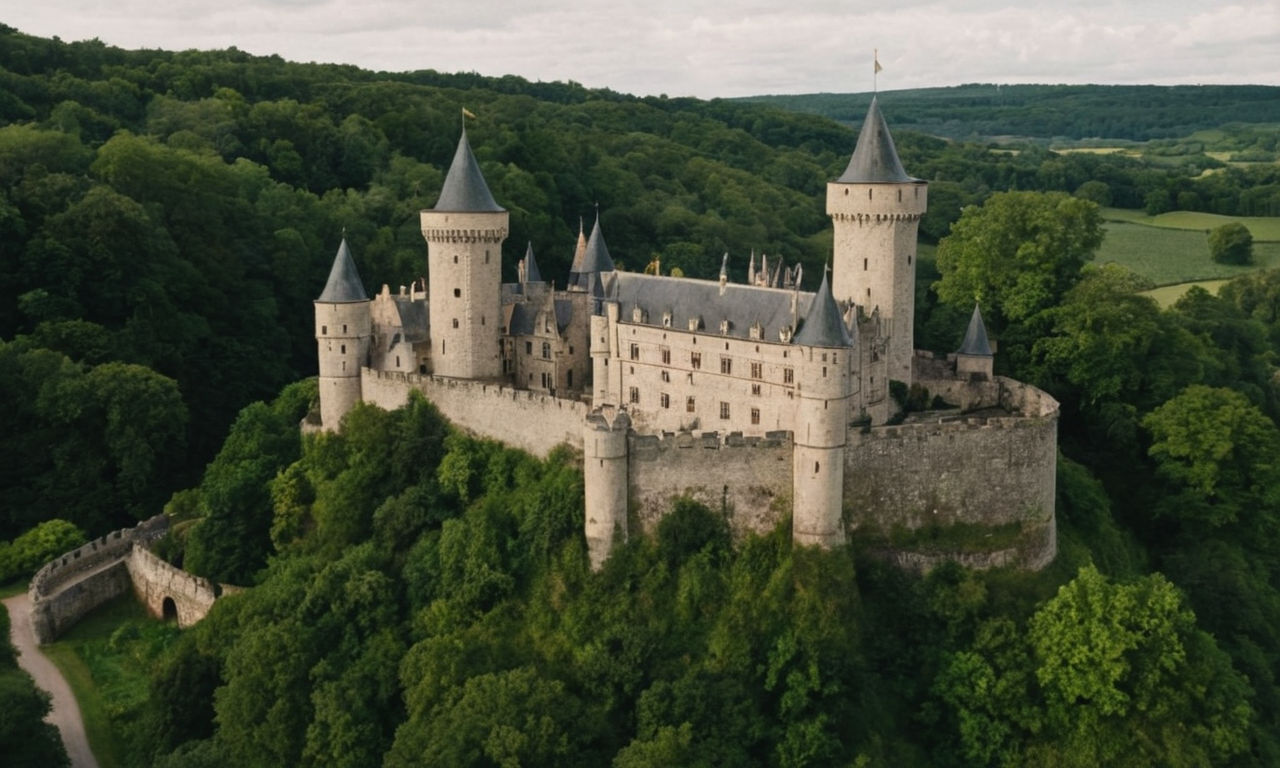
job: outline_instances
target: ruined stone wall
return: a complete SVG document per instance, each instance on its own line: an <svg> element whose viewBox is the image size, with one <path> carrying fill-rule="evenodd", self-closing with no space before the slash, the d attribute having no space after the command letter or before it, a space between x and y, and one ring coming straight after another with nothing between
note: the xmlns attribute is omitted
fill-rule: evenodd
<svg viewBox="0 0 1280 768"><path fill-rule="evenodd" d="M565 442L576 448L582 447L582 423L590 409L582 402L491 383L414 374L374 371L367 368L362 371L362 392L365 401L391 411L407 403L409 392L416 389L421 392L456 426L483 437L497 440L544 458L557 446Z"/></svg>
<svg viewBox="0 0 1280 768"><path fill-rule="evenodd" d="M32 606L32 624L38 643L50 642L95 607L127 591L130 584L129 572L124 563L136 542L148 543L163 535L168 529L168 519L160 514L133 528L115 531L56 558L41 568L32 579L28 589Z"/></svg>
<svg viewBox="0 0 1280 768"><path fill-rule="evenodd" d="M850 431L845 478L845 515L852 530L862 529L883 537L895 560L909 567L927 568L931 560L951 559L977 567L1012 565L1041 568L1055 554L1054 509L1056 470L1057 402L1038 389L1009 379L998 378L982 387L970 385L975 396L980 390L1002 408L1017 415L992 417L950 416L931 421ZM910 531L934 530L940 534L934 541L911 540ZM990 529L988 546L983 544L983 528Z"/></svg>
<svg viewBox="0 0 1280 768"><path fill-rule="evenodd" d="M629 437L629 488L633 518L641 531L652 534L660 518L669 512L673 498L687 495L716 511L725 510L736 538L749 531L764 532L773 528L789 508L792 483L792 443L790 433L774 432L762 437L744 437L739 433L722 434L712 432L696 436L688 433L661 436L633 434Z"/></svg>
<svg viewBox="0 0 1280 768"><path fill-rule="evenodd" d="M135 542L124 563L135 594L154 618L165 618L164 601L170 598L174 604L178 626L185 629L204 618L221 591L217 585L204 578L195 576L170 564Z"/></svg>

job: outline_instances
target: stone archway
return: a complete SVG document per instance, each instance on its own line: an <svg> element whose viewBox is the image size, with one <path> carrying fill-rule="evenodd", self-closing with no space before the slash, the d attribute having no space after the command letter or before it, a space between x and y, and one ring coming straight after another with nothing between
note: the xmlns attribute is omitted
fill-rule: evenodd
<svg viewBox="0 0 1280 768"><path fill-rule="evenodd" d="M162 608L162 612L161 616L163 620L177 623L178 619L178 614L176 604L173 598L167 596L163 599Z"/></svg>

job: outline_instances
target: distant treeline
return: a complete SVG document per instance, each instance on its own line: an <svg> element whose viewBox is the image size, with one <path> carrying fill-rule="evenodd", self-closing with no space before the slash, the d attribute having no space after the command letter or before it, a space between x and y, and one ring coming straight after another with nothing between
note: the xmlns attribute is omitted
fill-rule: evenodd
<svg viewBox="0 0 1280 768"><path fill-rule="evenodd" d="M895 125L955 139L1001 136L1129 139L1137 141L1178 137L1231 122L1254 123L1280 123L1280 87L1256 85L1157 86L1153 85L1014 85L968 84L954 87L899 90L881 93L882 103L892 103ZM753 96L742 100L821 115L853 125L865 114L872 94L815 93L811 94Z"/></svg>

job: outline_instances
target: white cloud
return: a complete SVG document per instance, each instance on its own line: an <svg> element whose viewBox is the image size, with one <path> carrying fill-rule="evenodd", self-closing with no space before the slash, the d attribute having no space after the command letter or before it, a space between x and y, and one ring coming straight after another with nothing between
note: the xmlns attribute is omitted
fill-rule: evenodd
<svg viewBox="0 0 1280 768"><path fill-rule="evenodd" d="M172 0L163 4L133 0L50 0L11 9L5 22L29 33L71 39L98 37L114 45L173 49L230 47L302 61L333 61L386 70L431 69L575 81L631 93L712 96L869 89L872 49L880 49L882 89L979 82L1191 83L1195 82L1280 83L1280 5L1273 0L1246 0L1214 8L1191 2L1079 0L1064 8L1060 3L1035 2L1012 5L994 0L903 0L890 6L858 0L793 0L789 3L614 0L604 3L552 0L441 2L394 0L228 0L218 3Z"/></svg>

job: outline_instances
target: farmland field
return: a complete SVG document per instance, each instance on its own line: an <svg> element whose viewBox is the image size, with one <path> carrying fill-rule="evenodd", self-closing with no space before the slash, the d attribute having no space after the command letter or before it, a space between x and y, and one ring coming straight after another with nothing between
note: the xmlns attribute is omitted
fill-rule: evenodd
<svg viewBox="0 0 1280 768"><path fill-rule="evenodd" d="M1240 222L1247 226L1256 241L1280 241L1280 217L1262 217L1228 216L1192 211L1176 211L1150 216L1142 211L1107 207L1102 209L1102 217L1109 221L1119 221L1151 227L1181 230L1198 230L1202 232L1230 222Z"/></svg>
<svg viewBox="0 0 1280 768"><path fill-rule="evenodd" d="M1152 280L1157 286L1213 279L1227 279L1258 269L1280 266L1280 242L1254 242L1255 264L1248 266L1236 266L1215 263L1210 259L1206 235L1202 230L1169 228L1128 223L1121 221L1109 221L1104 224L1106 235L1095 259L1096 263L1118 263Z"/></svg>
<svg viewBox="0 0 1280 768"><path fill-rule="evenodd" d="M1175 303L1193 287L1198 286L1212 294L1216 295L1221 287L1229 281L1225 279L1213 280L1185 283L1163 286L1142 293L1151 297L1163 308L1167 308Z"/></svg>

